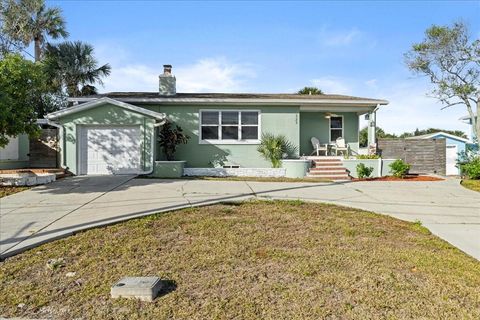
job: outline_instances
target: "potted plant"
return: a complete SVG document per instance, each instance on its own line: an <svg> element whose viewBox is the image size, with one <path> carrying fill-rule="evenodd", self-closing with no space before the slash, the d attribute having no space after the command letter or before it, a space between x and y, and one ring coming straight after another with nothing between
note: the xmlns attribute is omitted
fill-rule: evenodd
<svg viewBox="0 0 480 320"><path fill-rule="evenodd" d="M177 125L173 126L171 122L167 121L162 127L159 133L159 143L165 157L166 161L155 161L155 167L153 177L174 178L183 176L183 171L186 161L178 161L175 159L175 155L178 145L187 143L190 138L188 135L184 134L183 129Z"/></svg>

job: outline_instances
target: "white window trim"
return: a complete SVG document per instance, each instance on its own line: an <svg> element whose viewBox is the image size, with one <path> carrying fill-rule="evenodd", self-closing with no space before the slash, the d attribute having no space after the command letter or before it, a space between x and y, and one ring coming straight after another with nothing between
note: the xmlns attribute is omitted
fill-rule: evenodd
<svg viewBox="0 0 480 320"><path fill-rule="evenodd" d="M252 145L256 145L260 144L261 128L261 111L252 109L199 109L199 118L198 130L199 144L207 144L230 145L236 145L234 144L246 145L250 144ZM219 130L218 135L221 136L221 130L222 126L221 121L221 112L240 112L238 122L238 136L241 137L241 127L243 126L247 127L250 126L254 127L258 127L258 133L259 139L251 139L235 140L231 139L229 140L215 139L203 140L202 135L202 112L219 112L219 125L210 125L213 126L218 126ZM256 112L258 115L258 125L241 125L241 112ZM208 124L204 126L209 126ZM223 126L228 126L227 124Z"/></svg>
<svg viewBox="0 0 480 320"><path fill-rule="evenodd" d="M332 141L331 136L331 129L332 131L331 124L331 118L333 117L337 118L338 117L342 118L342 126L341 131L342 129L342 133L341 137L345 139L344 134L344 126L345 128L344 116L342 115L336 115L338 116L333 116L330 118L329 119L329 142L332 143L336 141ZM334 130L338 130L340 129L334 128L332 129Z"/></svg>

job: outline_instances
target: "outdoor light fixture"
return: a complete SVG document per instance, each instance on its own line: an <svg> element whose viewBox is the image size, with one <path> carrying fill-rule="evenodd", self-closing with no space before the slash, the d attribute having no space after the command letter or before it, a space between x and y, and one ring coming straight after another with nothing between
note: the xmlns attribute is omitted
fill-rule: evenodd
<svg viewBox="0 0 480 320"><path fill-rule="evenodd" d="M328 112L328 113L325 114L325 118L328 119L332 118L330 117L335 117L339 115L335 114L333 114Z"/></svg>

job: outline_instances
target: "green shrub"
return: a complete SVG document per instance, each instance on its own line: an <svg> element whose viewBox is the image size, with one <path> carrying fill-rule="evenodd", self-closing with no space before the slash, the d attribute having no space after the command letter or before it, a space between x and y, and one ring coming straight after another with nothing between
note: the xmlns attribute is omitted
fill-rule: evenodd
<svg viewBox="0 0 480 320"><path fill-rule="evenodd" d="M159 139L160 145L167 160L171 161L175 160L175 154L177 149L177 145L182 144L186 144L190 138L188 135L184 134L182 128L177 125L172 129L172 123L167 121L163 126L159 133Z"/></svg>
<svg viewBox="0 0 480 320"><path fill-rule="evenodd" d="M379 159L380 157L379 155L373 154L371 155L358 155L357 154L356 159Z"/></svg>
<svg viewBox="0 0 480 320"><path fill-rule="evenodd" d="M462 171L462 173L470 179L480 179L480 156L477 156L469 161L469 162L461 164L460 167Z"/></svg>
<svg viewBox="0 0 480 320"><path fill-rule="evenodd" d="M391 168L392 174L396 177L403 178L407 175L410 168L410 165L402 160L401 159L397 159L392 163L388 166Z"/></svg>
<svg viewBox="0 0 480 320"><path fill-rule="evenodd" d="M273 168L279 168L281 165L281 159L287 158L293 156L297 150L296 146L289 141L285 136L281 135L276 136L272 134L268 133L262 134L261 142L257 149L258 152L267 160L271 162Z"/></svg>
<svg viewBox="0 0 480 320"><path fill-rule="evenodd" d="M366 164L360 163L356 166L357 174L358 178L360 178L361 179L370 177L374 169L373 167L368 167L364 165Z"/></svg>

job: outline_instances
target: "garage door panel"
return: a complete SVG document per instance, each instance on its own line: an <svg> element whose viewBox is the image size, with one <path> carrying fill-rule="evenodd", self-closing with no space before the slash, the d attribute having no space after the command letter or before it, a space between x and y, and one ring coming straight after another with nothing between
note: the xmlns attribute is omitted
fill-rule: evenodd
<svg viewBox="0 0 480 320"><path fill-rule="evenodd" d="M86 152L86 164L84 167L87 174L127 174L140 172L140 143L141 139L139 127L112 127L88 127L84 129L84 142L85 148L83 152Z"/></svg>

